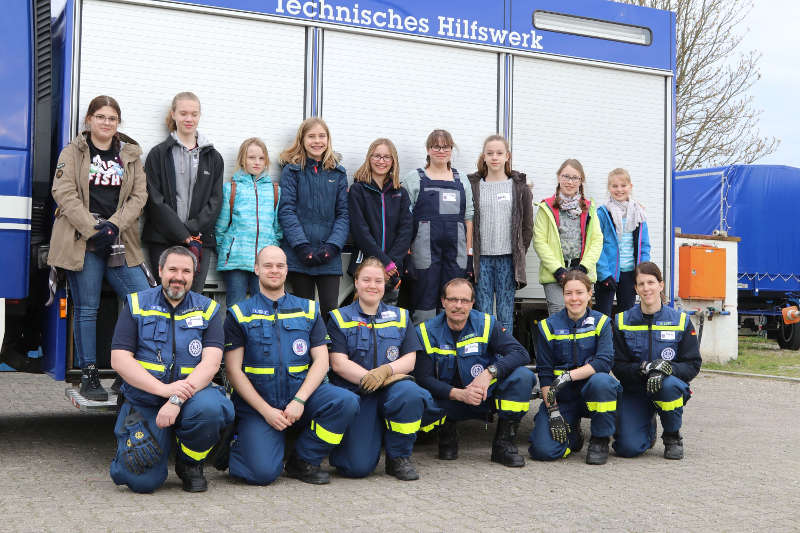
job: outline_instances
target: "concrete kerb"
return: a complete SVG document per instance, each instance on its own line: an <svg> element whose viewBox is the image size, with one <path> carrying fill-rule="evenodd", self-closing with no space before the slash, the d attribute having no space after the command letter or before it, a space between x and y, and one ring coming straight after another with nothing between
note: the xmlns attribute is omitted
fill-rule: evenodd
<svg viewBox="0 0 800 533"><path fill-rule="evenodd" d="M707 369L701 369L701 372L715 374L731 376L751 378L765 379L778 380L792 382L800 382L800 378L795 377L760 374L730 371Z"/></svg>

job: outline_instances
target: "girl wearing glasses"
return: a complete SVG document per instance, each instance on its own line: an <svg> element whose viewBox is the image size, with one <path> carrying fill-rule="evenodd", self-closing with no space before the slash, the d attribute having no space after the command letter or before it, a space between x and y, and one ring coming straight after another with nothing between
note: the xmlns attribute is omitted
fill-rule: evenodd
<svg viewBox="0 0 800 533"><path fill-rule="evenodd" d="M400 186L397 150L389 139L379 138L370 145L364 162L354 174L354 182L348 193L350 228L354 248L347 274L353 274L366 257L377 257L385 266L386 291L383 298L385 303L396 304L401 272L404 268L404 261L411 243L412 219L409 196L406 190Z"/></svg>
<svg viewBox="0 0 800 533"><path fill-rule="evenodd" d="M441 287L452 278L473 278L472 247L472 220L474 211L471 187L461 180L459 172L451 165L452 151L455 145L451 134L445 130L437 129L430 133L426 141L427 156L425 168L419 168L407 174L402 183L407 190L413 209L413 234L412 255L416 276L412 297L415 323L435 317Z"/></svg>
<svg viewBox="0 0 800 533"><path fill-rule="evenodd" d="M593 284L597 280L596 265L602 251L603 237L594 206L584 195L585 174L581 163L575 159L567 159L561 165L556 173L558 181L555 195L540 201L534 223L534 233L533 238L534 248L540 260L539 279L544 288L549 315L553 315L564 308L563 292L559 284L568 270L577 269L587 274Z"/></svg>
<svg viewBox="0 0 800 533"><path fill-rule="evenodd" d="M496 298L497 318L510 335L513 331L514 292L526 286L526 256L532 237L533 215L532 193L528 187L525 174L512 170L508 141L501 135L492 135L486 139L477 163L478 171L469 175L474 201L475 214L473 218L475 261L474 269L477 282L476 301L478 310L494 315Z"/></svg>
<svg viewBox="0 0 800 533"><path fill-rule="evenodd" d="M321 118L313 117L302 122L298 128L294 143L280 154L280 160L284 165L281 176L281 199L278 210L278 216L284 235L281 246L286 254L289 273L288 278L296 296L313 300L315 296L315 287L318 294L322 316L327 317L329 312L337 306L340 278L342 274L341 251L347 238L349 227L349 219L347 201L347 179L345 169L340 165L332 147L329 128Z"/></svg>
<svg viewBox="0 0 800 533"><path fill-rule="evenodd" d="M57 206L50 244L48 265L65 269L75 310L73 326L76 351L76 363L82 370L80 393L89 400L108 401L108 394L100 382L96 361L96 324L103 278L107 280L120 297L149 288L145 273L140 266L144 260L139 239L139 218L147 199L146 179L140 158L142 151L136 142L117 130L121 117L120 105L111 96L97 96L89 104L85 118L85 130L74 138L60 153L52 188L52 194Z"/></svg>

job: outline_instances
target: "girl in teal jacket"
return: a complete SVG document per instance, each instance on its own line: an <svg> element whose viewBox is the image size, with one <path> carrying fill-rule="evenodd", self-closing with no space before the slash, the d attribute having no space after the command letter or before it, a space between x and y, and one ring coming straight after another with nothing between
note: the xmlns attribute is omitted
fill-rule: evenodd
<svg viewBox="0 0 800 533"><path fill-rule="evenodd" d="M237 158L237 170L229 183L224 184L222 208L216 224L217 248L218 255L217 270L222 274L226 289L226 302L228 307L246 298L248 291L251 296L259 292L258 278L254 273L255 259L258 251L268 245L279 245L283 233L278 221L276 207L281 193L278 186L267 173L269 158L265 144L259 138L249 138L242 143Z"/></svg>

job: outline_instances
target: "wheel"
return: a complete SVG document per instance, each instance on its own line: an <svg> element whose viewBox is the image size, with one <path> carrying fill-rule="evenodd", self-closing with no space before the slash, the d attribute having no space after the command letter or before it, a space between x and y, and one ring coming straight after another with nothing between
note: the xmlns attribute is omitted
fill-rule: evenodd
<svg viewBox="0 0 800 533"><path fill-rule="evenodd" d="M800 350L800 323L788 324L780 323L777 333L777 342L781 349Z"/></svg>

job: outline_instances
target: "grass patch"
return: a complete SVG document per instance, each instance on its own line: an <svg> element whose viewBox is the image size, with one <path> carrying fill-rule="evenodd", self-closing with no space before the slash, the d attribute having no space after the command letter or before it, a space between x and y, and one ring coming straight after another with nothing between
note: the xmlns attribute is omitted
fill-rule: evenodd
<svg viewBox="0 0 800 533"><path fill-rule="evenodd" d="M791 377L800 377L800 350L781 350L775 341L757 336L739 336L739 345L738 358L725 364L709 363L703 362L703 369L721 370L746 373L776 375Z"/></svg>

